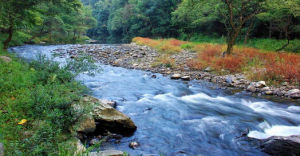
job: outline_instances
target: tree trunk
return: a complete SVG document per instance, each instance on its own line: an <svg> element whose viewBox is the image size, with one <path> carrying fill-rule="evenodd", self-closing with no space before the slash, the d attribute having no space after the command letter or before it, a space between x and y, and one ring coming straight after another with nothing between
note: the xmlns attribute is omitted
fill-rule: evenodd
<svg viewBox="0 0 300 156"><path fill-rule="evenodd" d="M8 30L8 37L3 43L4 47L2 48L7 49L8 47L10 42L11 42L13 35L13 26L11 25Z"/></svg>
<svg viewBox="0 0 300 156"><path fill-rule="evenodd" d="M254 24L254 21L252 20L250 25L246 33L244 40L244 44L247 44L249 36L251 32L252 28Z"/></svg>
<svg viewBox="0 0 300 156"><path fill-rule="evenodd" d="M273 25L271 21L269 24L269 37L271 40L272 36L272 29Z"/></svg>
<svg viewBox="0 0 300 156"><path fill-rule="evenodd" d="M239 34L242 27L243 26L239 26L239 27L233 30L232 31L229 36L229 38L227 42L227 49L225 55L230 55L232 53L233 49L234 46L237 38Z"/></svg>

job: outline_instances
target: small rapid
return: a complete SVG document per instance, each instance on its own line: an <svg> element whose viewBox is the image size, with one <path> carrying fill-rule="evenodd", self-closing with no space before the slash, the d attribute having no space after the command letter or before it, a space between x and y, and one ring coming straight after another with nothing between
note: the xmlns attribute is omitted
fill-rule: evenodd
<svg viewBox="0 0 300 156"><path fill-rule="evenodd" d="M99 65L101 72L93 76L83 73L76 78L87 86L91 91L92 96L103 99L113 100L117 102L117 109L130 116L138 128L132 137L125 137L118 142L111 141L103 144L100 149L116 149L126 151L132 155L148 154L163 155L189 155L194 156L198 155L209 156L247 155L251 156L266 155L250 142L240 137L245 131L249 131L248 136L253 138L264 139L274 135L279 136L300 135L300 106L295 103L284 102L280 103L273 102L266 99L251 96L243 92L230 94L224 90L220 89L213 84L203 81L195 81L186 82L179 80L173 80L160 74L155 74L156 78L151 77L154 73L131 69L128 69L106 65ZM51 58L54 49L66 49L72 45L50 46L41 46L27 45L10 49L24 59L36 59L36 56L41 54ZM141 146L134 150L127 146L132 141L138 141ZM64 64L66 58L58 57L53 60Z"/></svg>

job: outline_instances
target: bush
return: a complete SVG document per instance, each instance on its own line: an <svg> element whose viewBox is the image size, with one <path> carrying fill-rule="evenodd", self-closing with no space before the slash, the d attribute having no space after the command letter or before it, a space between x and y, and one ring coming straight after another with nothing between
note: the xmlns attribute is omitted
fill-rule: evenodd
<svg viewBox="0 0 300 156"><path fill-rule="evenodd" d="M75 80L75 73L72 73L63 68L59 68L58 64L43 59L28 64L17 61L14 57L14 61L7 63L0 61L0 115L0 142L4 143L7 155L58 155L59 149L59 145L66 141L70 138L70 127L78 118L81 114L72 108L72 104L74 101L78 101L87 90L85 87Z"/></svg>

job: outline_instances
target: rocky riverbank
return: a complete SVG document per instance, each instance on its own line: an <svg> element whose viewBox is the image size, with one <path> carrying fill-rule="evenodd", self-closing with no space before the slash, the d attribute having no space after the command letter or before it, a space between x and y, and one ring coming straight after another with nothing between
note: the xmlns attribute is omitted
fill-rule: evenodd
<svg viewBox="0 0 300 156"><path fill-rule="evenodd" d="M63 57L65 53L70 54L71 58L75 58L78 52L84 52L92 56L98 60L102 63L131 69L138 69L143 70L150 71L154 73L160 73L164 75L170 75L172 79L181 79L186 81L195 79L198 80L204 80L218 84L219 87L223 89L235 89L244 90L255 95L262 96L262 95L271 96L283 97L293 99L300 99L300 93L299 86L290 85L288 82L282 83L280 87L270 86L263 81L255 82L249 81L243 73L227 75L218 75L214 74L213 69L209 67L203 71L195 70L190 69L186 63L189 60L196 57L197 54L189 51L185 51L168 56L165 55L153 49L146 46L140 46L133 43L132 44L114 45L100 45L96 44L92 45L76 45L72 46L66 51L61 49L57 49L56 52ZM173 65L163 64L158 61L164 57L167 57L172 60ZM155 74L153 74L153 78L156 78Z"/></svg>

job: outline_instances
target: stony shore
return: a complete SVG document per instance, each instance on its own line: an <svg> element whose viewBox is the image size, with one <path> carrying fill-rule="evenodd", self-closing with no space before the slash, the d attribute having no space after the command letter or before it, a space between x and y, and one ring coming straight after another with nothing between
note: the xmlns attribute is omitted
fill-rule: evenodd
<svg viewBox="0 0 300 156"><path fill-rule="evenodd" d="M183 51L183 52L174 54L170 56L174 61L175 66L169 67L161 64L157 61L163 54L153 49L146 46L141 46L131 43L132 44L112 45L86 44L87 45L73 45L66 51L59 49L55 51L61 55L64 55L64 53L68 53L71 57L71 58L75 58L78 52L84 52L92 56L102 63L104 64L127 68L132 69L137 69L141 70L150 71L154 73L160 73L166 76L171 76L172 79L193 80L205 80L217 84L220 88L225 89L235 89L248 91L248 92L258 96L266 95L267 96L275 96L283 98L298 99L295 101L299 102L300 94L300 87L292 85L286 82L281 84L281 86L277 87L273 86L269 86L263 81L255 82L249 81L243 73L224 75L215 75L212 69L208 67L204 71L194 70L190 69L186 64L187 61L191 59L196 57L197 54L189 51ZM155 78L155 74L152 76Z"/></svg>

